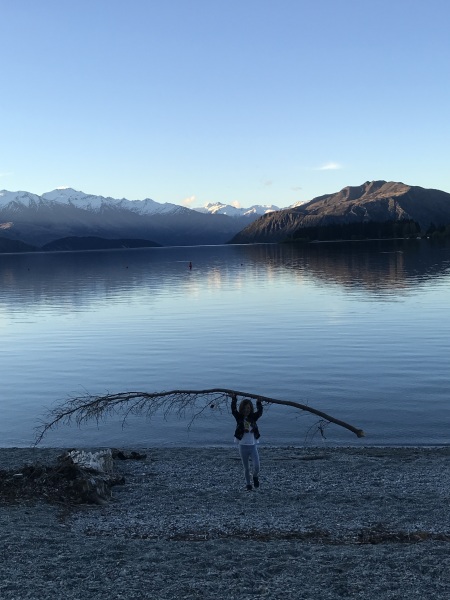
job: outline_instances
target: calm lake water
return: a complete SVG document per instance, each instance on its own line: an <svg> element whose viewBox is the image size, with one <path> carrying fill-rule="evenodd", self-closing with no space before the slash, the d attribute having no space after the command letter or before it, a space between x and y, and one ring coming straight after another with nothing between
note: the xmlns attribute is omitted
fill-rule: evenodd
<svg viewBox="0 0 450 600"><path fill-rule="evenodd" d="M76 253L0 255L0 376L0 446L32 446L36 427L50 407L74 396L131 390L153 391L223 387L306 403L367 431L363 440L336 426L327 427L325 440L312 435L316 418L286 407L269 407L261 421L262 445L417 445L448 444L450 425L450 247L425 241L315 244L303 247L269 245L172 248ZM188 428L189 419L133 418L125 429L117 419L78 428L62 426L47 435L42 446L102 446L227 445L233 442L234 421L230 415L212 410Z"/></svg>

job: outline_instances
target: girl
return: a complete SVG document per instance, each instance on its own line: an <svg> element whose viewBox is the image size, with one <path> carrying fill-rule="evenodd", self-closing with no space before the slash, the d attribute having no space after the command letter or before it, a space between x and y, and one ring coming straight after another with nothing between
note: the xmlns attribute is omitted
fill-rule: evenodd
<svg viewBox="0 0 450 600"><path fill-rule="evenodd" d="M259 488L259 477L260 463L257 445L260 435L256 421L260 418L263 412L263 407L261 401L257 400L257 410L255 413L252 401L249 399L242 400L237 411L237 396L233 393L231 405L231 410L237 424L234 436L236 441L239 445L239 450L244 469L247 491L252 491L252 486L250 472L250 460L252 461L253 473L252 471L254 488Z"/></svg>

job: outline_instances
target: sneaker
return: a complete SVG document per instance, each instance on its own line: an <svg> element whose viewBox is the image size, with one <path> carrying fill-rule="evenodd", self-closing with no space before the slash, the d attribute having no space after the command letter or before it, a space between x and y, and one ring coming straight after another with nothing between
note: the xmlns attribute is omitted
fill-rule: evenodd
<svg viewBox="0 0 450 600"><path fill-rule="evenodd" d="M253 487L252 489L252 484L251 486L250 484L246 486L246 490L248 491L252 491Z"/></svg>
<svg viewBox="0 0 450 600"><path fill-rule="evenodd" d="M255 488L259 488L260 484L259 482L259 478L256 476L254 476L253 479L254 486Z"/></svg>

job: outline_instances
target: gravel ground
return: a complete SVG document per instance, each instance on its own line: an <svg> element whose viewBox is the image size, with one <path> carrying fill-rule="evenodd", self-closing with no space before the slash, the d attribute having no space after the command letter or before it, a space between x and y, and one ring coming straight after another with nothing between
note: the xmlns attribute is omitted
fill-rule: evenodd
<svg viewBox="0 0 450 600"><path fill-rule="evenodd" d="M237 448L185 449L149 449L145 460L116 461L117 471L125 477L125 485L114 487L112 500L103 506L66 507L51 505L41 500L0 504L0 596L1 600L122 599L266 599L400 599L450 599L450 448L270 449L260 447L262 469L260 490L246 492ZM31 462L53 462L61 449L0 449L0 469L12 469Z"/></svg>

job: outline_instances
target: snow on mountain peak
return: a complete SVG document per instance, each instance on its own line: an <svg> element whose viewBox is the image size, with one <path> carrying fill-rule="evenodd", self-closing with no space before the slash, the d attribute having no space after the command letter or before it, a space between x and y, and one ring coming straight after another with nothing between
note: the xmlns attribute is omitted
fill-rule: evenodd
<svg viewBox="0 0 450 600"><path fill-rule="evenodd" d="M254 205L248 208L244 208L218 202L216 203L210 203L200 208L193 208L198 212L213 214L221 214L233 217L258 216L281 209L274 205Z"/></svg>
<svg viewBox="0 0 450 600"><path fill-rule="evenodd" d="M57 188L53 191L42 194L42 198L45 200L62 203L71 204L77 207L96 212L104 208L112 208L129 210L141 215L150 214L172 213L184 209L178 205L167 203L159 203L149 198L142 200L129 200L125 198L119 199L108 197L94 195L75 190L69 187Z"/></svg>
<svg viewBox="0 0 450 600"><path fill-rule="evenodd" d="M296 208L305 204L309 201L307 200L301 200L289 206L288 208Z"/></svg>
<svg viewBox="0 0 450 600"><path fill-rule="evenodd" d="M11 192L6 190L0 190L0 207L5 207L12 203L17 203L29 206L30 204L37 203L41 200L40 196L24 191Z"/></svg>
<svg viewBox="0 0 450 600"><path fill-rule="evenodd" d="M78 199L87 197L88 195L81 191L78 191L70 187L58 187L52 191L42 194L42 198L46 200L61 202L66 202L73 199Z"/></svg>

